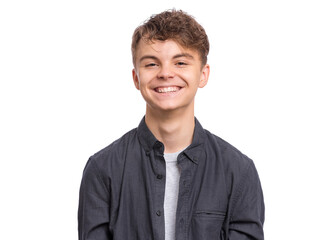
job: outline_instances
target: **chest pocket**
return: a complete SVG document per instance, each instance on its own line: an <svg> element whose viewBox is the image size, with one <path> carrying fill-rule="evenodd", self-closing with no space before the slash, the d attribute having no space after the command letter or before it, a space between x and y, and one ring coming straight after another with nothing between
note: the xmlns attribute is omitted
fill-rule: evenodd
<svg viewBox="0 0 336 240"><path fill-rule="evenodd" d="M203 210L199 211L196 211L193 215L191 223L191 233L192 235L190 239L197 240L221 240L225 239L224 237L224 233L222 230L222 226L225 219L226 213L221 211L212 211Z"/></svg>

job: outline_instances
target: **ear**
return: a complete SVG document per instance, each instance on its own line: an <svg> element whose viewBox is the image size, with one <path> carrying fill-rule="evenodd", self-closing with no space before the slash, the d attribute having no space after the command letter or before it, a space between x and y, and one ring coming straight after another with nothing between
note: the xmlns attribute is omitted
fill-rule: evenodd
<svg viewBox="0 0 336 240"><path fill-rule="evenodd" d="M210 67L207 63L202 69L201 74L201 78L199 84L199 88L204 88L202 87L206 86L207 83L209 78L210 71Z"/></svg>
<svg viewBox="0 0 336 240"><path fill-rule="evenodd" d="M140 84L138 76L135 69L133 69L132 72L133 81L135 86L139 91L140 88Z"/></svg>

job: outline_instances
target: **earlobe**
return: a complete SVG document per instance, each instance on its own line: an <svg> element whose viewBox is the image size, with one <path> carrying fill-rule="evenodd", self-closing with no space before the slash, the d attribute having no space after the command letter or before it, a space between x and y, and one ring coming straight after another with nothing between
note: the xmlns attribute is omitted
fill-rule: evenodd
<svg viewBox="0 0 336 240"><path fill-rule="evenodd" d="M135 69L133 69L132 72L133 81L136 88L139 90L140 86L139 88L139 78L138 77Z"/></svg>

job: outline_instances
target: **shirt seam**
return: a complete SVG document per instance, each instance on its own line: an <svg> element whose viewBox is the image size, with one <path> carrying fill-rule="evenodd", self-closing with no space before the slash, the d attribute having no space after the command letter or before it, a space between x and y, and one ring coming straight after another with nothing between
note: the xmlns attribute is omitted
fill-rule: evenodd
<svg viewBox="0 0 336 240"><path fill-rule="evenodd" d="M101 174L101 172L97 164L94 160L93 158L92 161L92 162L95 174L98 180L102 186L104 186L103 188L106 194L109 195L110 193L107 186L106 185L103 180Z"/></svg>
<svg viewBox="0 0 336 240"><path fill-rule="evenodd" d="M229 218L231 221L234 215L235 209L238 201L241 196L242 191L246 181L248 179L249 171L252 165L250 161L243 175L242 176L241 180L239 181L238 186L236 192L233 196L232 209L231 213L229 217Z"/></svg>

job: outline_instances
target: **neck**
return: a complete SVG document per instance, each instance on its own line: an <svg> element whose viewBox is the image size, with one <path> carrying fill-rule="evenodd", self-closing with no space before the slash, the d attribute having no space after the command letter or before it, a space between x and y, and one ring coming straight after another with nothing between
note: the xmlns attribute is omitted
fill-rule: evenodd
<svg viewBox="0 0 336 240"><path fill-rule="evenodd" d="M183 110L179 111L178 110L169 112L160 112L154 111L149 107L147 105L145 121L148 127L155 137L164 144L165 148L165 153L172 153L177 152L187 147L191 144L195 125L194 114L194 110L192 109L188 111Z"/></svg>

